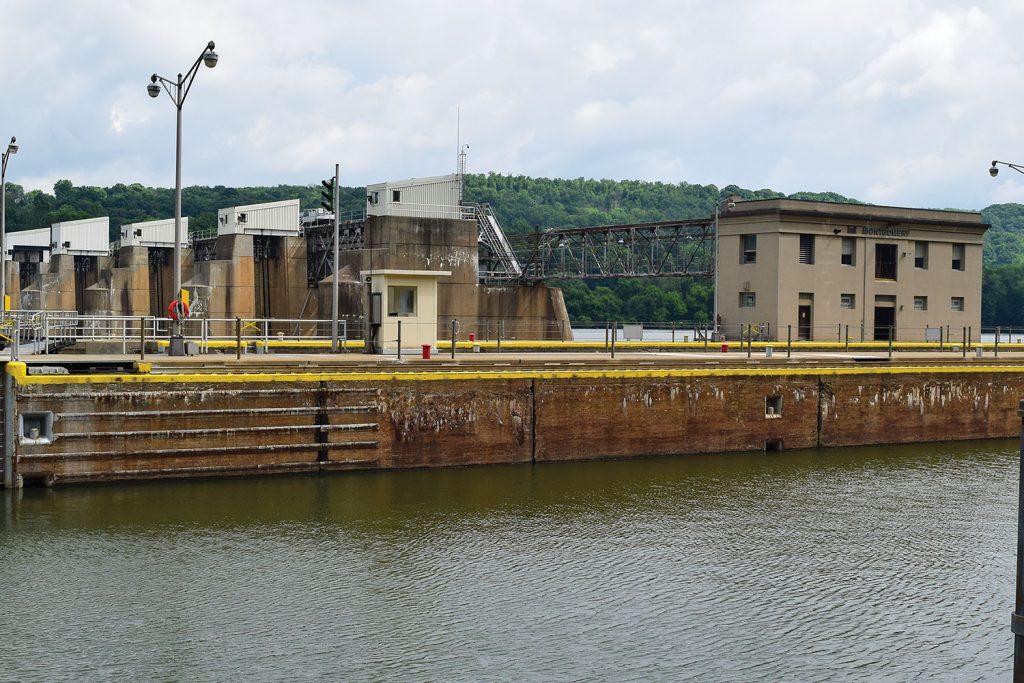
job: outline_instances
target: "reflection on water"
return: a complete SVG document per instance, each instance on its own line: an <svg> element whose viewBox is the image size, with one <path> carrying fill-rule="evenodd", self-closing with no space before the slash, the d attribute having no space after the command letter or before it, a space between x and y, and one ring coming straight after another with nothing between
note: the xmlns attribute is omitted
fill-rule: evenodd
<svg viewBox="0 0 1024 683"><path fill-rule="evenodd" d="M319 680L657 680L668 681L1003 680L1010 674L1018 444L996 442L519 466L228 480L9 492L0 497L0 635L4 649L0 681L63 680L296 681Z"/></svg>

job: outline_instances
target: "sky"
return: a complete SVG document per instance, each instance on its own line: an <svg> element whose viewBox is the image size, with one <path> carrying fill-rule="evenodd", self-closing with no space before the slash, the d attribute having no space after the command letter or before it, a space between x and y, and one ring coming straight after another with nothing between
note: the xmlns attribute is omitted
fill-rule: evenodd
<svg viewBox="0 0 1024 683"><path fill-rule="evenodd" d="M134 182L166 188L174 185L175 109L166 93L152 100L145 91L152 72L168 78L187 71L211 39L221 60L214 69L201 67L183 108L183 184L237 186L317 183L341 163L341 183L348 186L455 172L458 144L468 144L467 171L549 177L626 179L771 189L782 192L830 191L875 204L974 209L1001 202L1024 202L1024 175L1005 168L995 180L986 172L993 159L1024 163L1024 38L1024 1L985 2L884 0L552 1L502 0L350 2L346 0L238 1L2 0L0 28L0 142L15 134L21 148L8 164L7 181L51 192L56 179L101 186Z"/></svg>

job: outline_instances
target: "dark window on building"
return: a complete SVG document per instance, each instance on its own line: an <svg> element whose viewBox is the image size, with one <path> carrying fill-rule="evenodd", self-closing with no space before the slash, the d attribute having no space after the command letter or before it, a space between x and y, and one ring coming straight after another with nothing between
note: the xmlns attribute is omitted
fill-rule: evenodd
<svg viewBox="0 0 1024 683"><path fill-rule="evenodd" d="M814 264L814 235L800 235L800 241L799 262L803 264Z"/></svg>
<svg viewBox="0 0 1024 683"><path fill-rule="evenodd" d="M888 280L897 280L897 245L889 244L876 244L875 263L875 279Z"/></svg>
<svg viewBox="0 0 1024 683"><path fill-rule="evenodd" d="M915 242L915 259L914 264L915 268L926 269L928 268L928 242L917 241L919 242Z"/></svg>
<svg viewBox="0 0 1024 683"><path fill-rule="evenodd" d="M855 252L856 242L855 238L849 237L843 237L842 240L841 264L851 266L855 265Z"/></svg>
<svg viewBox="0 0 1024 683"><path fill-rule="evenodd" d="M952 244L952 270L965 271L965 248L963 244Z"/></svg>
<svg viewBox="0 0 1024 683"><path fill-rule="evenodd" d="M840 296L840 309L849 309L851 310L856 308L856 299L855 294L851 293L842 293Z"/></svg>
<svg viewBox="0 0 1024 683"><path fill-rule="evenodd" d="M739 307L743 308L746 307L756 307L756 292L740 292L739 297Z"/></svg>
<svg viewBox="0 0 1024 683"><path fill-rule="evenodd" d="M392 202L401 202L401 191L399 190L392 190Z"/></svg>
<svg viewBox="0 0 1024 683"><path fill-rule="evenodd" d="M951 311L963 312L965 310L964 305L964 297L951 297Z"/></svg>
<svg viewBox="0 0 1024 683"><path fill-rule="evenodd" d="M757 235L753 234L741 235L741 264L748 264L756 263L757 243Z"/></svg>

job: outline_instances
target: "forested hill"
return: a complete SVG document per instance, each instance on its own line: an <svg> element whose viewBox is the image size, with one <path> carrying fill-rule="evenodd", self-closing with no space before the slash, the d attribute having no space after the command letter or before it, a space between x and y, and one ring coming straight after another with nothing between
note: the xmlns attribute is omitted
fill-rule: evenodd
<svg viewBox="0 0 1024 683"><path fill-rule="evenodd" d="M716 201L733 193L744 199L783 197L841 202L858 202L838 194L804 192L787 195L768 189L750 190L731 185L720 189L714 185L582 179L552 179L490 174L466 175L465 200L490 203L507 232L516 233L542 229L698 218L712 215ZM108 188L76 186L63 179L55 184L53 193L25 190L13 182L7 184L7 230L14 231L47 226L55 222L100 216L110 216L112 240L117 237L121 224L172 217L173 213L173 189L118 184ZM693 280L655 279L636 282L570 283L563 286L571 315L577 320L637 320L645 321L704 320L710 315L710 283ZM999 204L982 209L983 218L993 226L986 235L984 256L983 325L1024 324L1024 261L1024 204ZM304 209L319 205L319 185L281 185L272 187L188 186L183 192L183 213L189 217L191 230L215 229L218 208L297 198ZM343 187L341 204L344 211L364 209L365 187Z"/></svg>

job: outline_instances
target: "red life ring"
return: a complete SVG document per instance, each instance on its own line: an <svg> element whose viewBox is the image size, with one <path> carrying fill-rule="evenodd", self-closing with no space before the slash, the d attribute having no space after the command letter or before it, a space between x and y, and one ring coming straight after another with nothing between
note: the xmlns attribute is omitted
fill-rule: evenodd
<svg viewBox="0 0 1024 683"><path fill-rule="evenodd" d="M189 306L185 302L175 298L169 305L167 309L170 318L175 321L181 321L187 319L189 315Z"/></svg>

